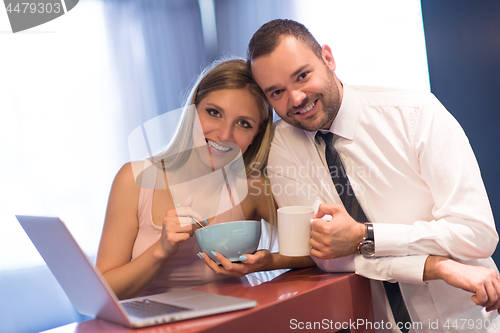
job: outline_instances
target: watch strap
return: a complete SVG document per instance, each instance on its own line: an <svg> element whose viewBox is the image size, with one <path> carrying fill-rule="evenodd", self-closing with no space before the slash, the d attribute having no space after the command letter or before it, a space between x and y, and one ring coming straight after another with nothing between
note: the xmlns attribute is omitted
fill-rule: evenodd
<svg viewBox="0 0 500 333"><path fill-rule="evenodd" d="M369 222L365 222L365 235L362 240L358 245L358 252L364 256L367 257L373 257L375 249L374 250L375 244L374 239L373 224Z"/></svg>
<svg viewBox="0 0 500 333"><path fill-rule="evenodd" d="M373 224L370 222L366 222L365 225L365 238L363 239L374 241L374 239Z"/></svg>

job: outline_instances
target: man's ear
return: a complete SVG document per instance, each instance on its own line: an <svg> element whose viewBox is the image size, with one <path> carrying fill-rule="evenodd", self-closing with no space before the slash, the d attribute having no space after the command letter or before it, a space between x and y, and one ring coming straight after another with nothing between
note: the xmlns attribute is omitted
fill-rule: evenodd
<svg viewBox="0 0 500 333"><path fill-rule="evenodd" d="M325 44L325 45L322 46L322 57L330 71L333 72L335 71L336 67L333 55L331 50L329 46Z"/></svg>

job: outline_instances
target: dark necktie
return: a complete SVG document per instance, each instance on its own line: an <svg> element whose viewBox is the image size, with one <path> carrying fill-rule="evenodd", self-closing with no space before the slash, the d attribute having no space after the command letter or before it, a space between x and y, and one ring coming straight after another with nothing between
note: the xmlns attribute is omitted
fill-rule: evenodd
<svg viewBox="0 0 500 333"><path fill-rule="evenodd" d="M325 155L330 174L335 187L346 210L353 219L361 223L367 222L368 220L354 193L339 155L333 145L333 133L329 132L325 133L318 131L316 136L322 138L325 143ZM396 323L402 323L402 327L407 322L411 324L411 321L400 291L398 283L391 283L384 281L384 285L394 318ZM408 329L400 329L404 333L408 332Z"/></svg>
<svg viewBox="0 0 500 333"><path fill-rule="evenodd" d="M341 159L333 145L333 136L332 132L322 133L318 130L317 136L322 138L325 143L325 155L330 174L334 185L346 210L354 220L361 223L368 222L368 220L354 193L343 165Z"/></svg>

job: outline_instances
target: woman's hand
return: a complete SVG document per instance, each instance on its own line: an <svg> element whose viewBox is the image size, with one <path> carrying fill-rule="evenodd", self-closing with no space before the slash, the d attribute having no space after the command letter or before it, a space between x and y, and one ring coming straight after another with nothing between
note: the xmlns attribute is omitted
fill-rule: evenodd
<svg viewBox="0 0 500 333"><path fill-rule="evenodd" d="M215 252L217 260L221 263L222 266L217 265L206 253L199 253L201 259L201 255L204 261L215 273L225 275L240 277L250 273L265 270L265 267L269 265L272 261L272 254L267 250L260 250L253 254L246 254L240 257L241 263L234 263L225 258L222 254Z"/></svg>
<svg viewBox="0 0 500 333"><path fill-rule="evenodd" d="M199 226L194 222L193 218L195 218L203 224L206 224L201 216L195 211L191 207L193 200L190 195L181 206L174 209L168 209L163 220L163 227L160 241L162 252L159 257L166 258L171 257L177 253L179 247L179 243L187 241L194 233L194 232Z"/></svg>

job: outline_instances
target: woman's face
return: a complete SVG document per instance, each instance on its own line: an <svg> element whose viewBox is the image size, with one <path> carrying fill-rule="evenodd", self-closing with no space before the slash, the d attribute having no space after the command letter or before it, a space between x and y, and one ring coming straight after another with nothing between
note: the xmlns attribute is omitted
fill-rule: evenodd
<svg viewBox="0 0 500 333"><path fill-rule="evenodd" d="M202 99L197 107L198 116L209 150L211 156L214 160L217 158L224 160L229 155L234 156L240 150L243 155L259 131L261 118L258 106L254 96L247 89L224 89L211 92Z"/></svg>

